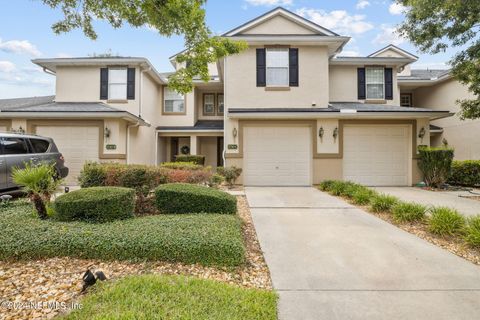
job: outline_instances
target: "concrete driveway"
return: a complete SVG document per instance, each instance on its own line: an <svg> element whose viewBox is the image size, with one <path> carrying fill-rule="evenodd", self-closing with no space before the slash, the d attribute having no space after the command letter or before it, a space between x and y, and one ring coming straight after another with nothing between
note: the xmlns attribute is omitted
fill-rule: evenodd
<svg viewBox="0 0 480 320"><path fill-rule="evenodd" d="M480 215L480 201L461 197L458 195L469 195L469 193L465 191L430 191L412 187L374 187L377 191L395 196L404 201L408 201L420 203L429 206L444 206L454 208L465 216Z"/></svg>
<svg viewBox="0 0 480 320"><path fill-rule="evenodd" d="M383 221L338 199L312 188L262 188L246 187L246 193L261 246L270 269L274 287L279 294L279 319L476 319L480 311L480 267L475 265Z"/></svg>

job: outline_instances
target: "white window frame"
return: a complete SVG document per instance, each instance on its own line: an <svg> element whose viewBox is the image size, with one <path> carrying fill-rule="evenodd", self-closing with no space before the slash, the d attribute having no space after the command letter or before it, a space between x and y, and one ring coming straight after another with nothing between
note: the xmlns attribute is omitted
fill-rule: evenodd
<svg viewBox="0 0 480 320"><path fill-rule="evenodd" d="M127 93L128 79L127 68L122 68L118 67L120 68L108 68L108 100L127 100ZM113 90L111 90L112 85L121 85L125 87L124 93L125 94L120 97L115 97L111 96ZM113 71L124 71L125 77L125 81L123 82L112 82L112 78L111 73Z"/></svg>
<svg viewBox="0 0 480 320"><path fill-rule="evenodd" d="M412 99L413 97L411 93L401 93L400 96L400 106L405 107L411 107L413 106ZM402 98L404 97L408 97L408 99L409 105L407 106L402 104Z"/></svg>
<svg viewBox="0 0 480 320"><path fill-rule="evenodd" d="M185 96L177 93L177 99L167 99L167 92L169 91L173 92L173 90L172 90L166 86L165 86L163 90L163 106L162 110L164 114L185 114L186 112L186 107ZM183 110L179 111L167 111L166 108L166 101L171 101L169 100L176 101L182 101L183 103Z"/></svg>
<svg viewBox="0 0 480 320"><path fill-rule="evenodd" d="M289 87L289 82L290 84L289 77L289 48L266 48L265 58L266 60L266 74L265 79L267 88L268 87ZM286 62L286 66L284 67L269 67L269 63L268 54L269 51L279 51L286 52L287 57ZM286 83L284 84L269 84L268 79L268 73L269 69L281 69L286 69L286 76L287 74Z"/></svg>
<svg viewBox="0 0 480 320"><path fill-rule="evenodd" d="M366 100L385 100L385 69L382 67L366 67L365 70L365 86ZM379 97L375 97L373 98L368 96L368 86L371 85L378 85L381 84L383 88L382 93L382 97L378 98ZM380 82L369 82L368 79L368 71L371 70L377 70L382 70L382 81Z"/></svg>

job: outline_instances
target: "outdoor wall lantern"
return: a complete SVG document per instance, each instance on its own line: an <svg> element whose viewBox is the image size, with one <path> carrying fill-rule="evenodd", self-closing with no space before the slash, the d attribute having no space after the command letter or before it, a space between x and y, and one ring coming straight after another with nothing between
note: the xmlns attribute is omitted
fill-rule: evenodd
<svg viewBox="0 0 480 320"><path fill-rule="evenodd" d="M322 139L324 135L324 130L322 125L319 130L319 134L318 132L320 138Z"/></svg>
<svg viewBox="0 0 480 320"><path fill-rule="evenodd" d="M425 136L426 132L424 127L422 127L419 132L418 137L423 140L424 136Z"/></svg>
<svg viewBox="0 0 480 320"><path fill-rule="evenodd" d="M111 133L110 129L106 127L104 131L104 134L105 138L109 138Z"/></svg>
<svg viewBox="0 0 480 320"><path fill-rule="evenodd" d="M17 129L16 133L25 134L25 131L22 127L21 125L18 130Z"/></svg>
<svg viewBox="0 0 480 320"><path fill-rule="evenodd" d="M232 133L233 137L236 138L238 133L237 129L235 128L233 128Z"/></svg>
<svg viewBox="0 0 480 320"><path fill-rule="evenodd" d="M336 127L333 131L333 137L336 142L336 138L338 137L338 127Z"/></svg>

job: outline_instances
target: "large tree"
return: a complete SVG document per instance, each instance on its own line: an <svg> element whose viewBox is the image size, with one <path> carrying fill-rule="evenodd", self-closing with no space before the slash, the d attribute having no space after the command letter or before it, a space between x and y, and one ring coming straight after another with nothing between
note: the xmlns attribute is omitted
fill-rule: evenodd
<svg viewBox="0 0 480 320"><path fill-rule="evenodd" d="M471 119L480 118L480 0L396 0L396 2L406 7L405 14L406 18L399 28L401 34L407 38L423 52L434 54L445 51L448 47L458 47L459 51L449 62L452 68L451 72L461 83L465 84L476 97L475 99L468 99L456 100L461 107L460 118L465 119Z"/></svg>
<svg viewBox="0 0 480 320"><path fill-rule="evenodd" d="M181 93L186 93L192 89L192 79L197 76L205 81L209 81L208 64L228 55L237 53L246 47L246 43L233 41L213 35L211 31L206 24L204 4L207 0L40 0L52 8L60 8L64 15L63 19L52 26L53 31L58 34L68 32L74 29L80 28L86 36L93 40L98 38L91 21L98 20L106 21L115 28L119 28L125 23L135 27L140 27L144 26L155 29L162 35L166 36L179 35L183 36L186 50L176 57L177 62L187 65L169 78L169 85Z"/></svg>

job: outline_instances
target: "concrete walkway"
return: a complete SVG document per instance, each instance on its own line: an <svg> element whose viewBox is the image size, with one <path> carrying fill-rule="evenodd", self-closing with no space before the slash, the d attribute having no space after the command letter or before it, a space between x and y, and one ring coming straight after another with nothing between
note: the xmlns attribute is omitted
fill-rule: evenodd
<svg viewBox="0 0 480 320"><path fill-rule="evenodd" d="M461 197L458 195L468 195L469 193L465 191L430 191L412 187L374 187L377 191L395 196L404 201L408 201L420 203L429 206L444 206L454 208L465 216L480 215L480 201Z"/></svg>
<svg viewBox="0 0 480 320"><path fill-rule="evenodd" d="M248 187L246 193L261 246L270 269L274 287L279 294L279 319L286 319L472 319L478 317L480 310L480 267L471 263L387 223L340 200L312 188L260 188Z"/></svg>

